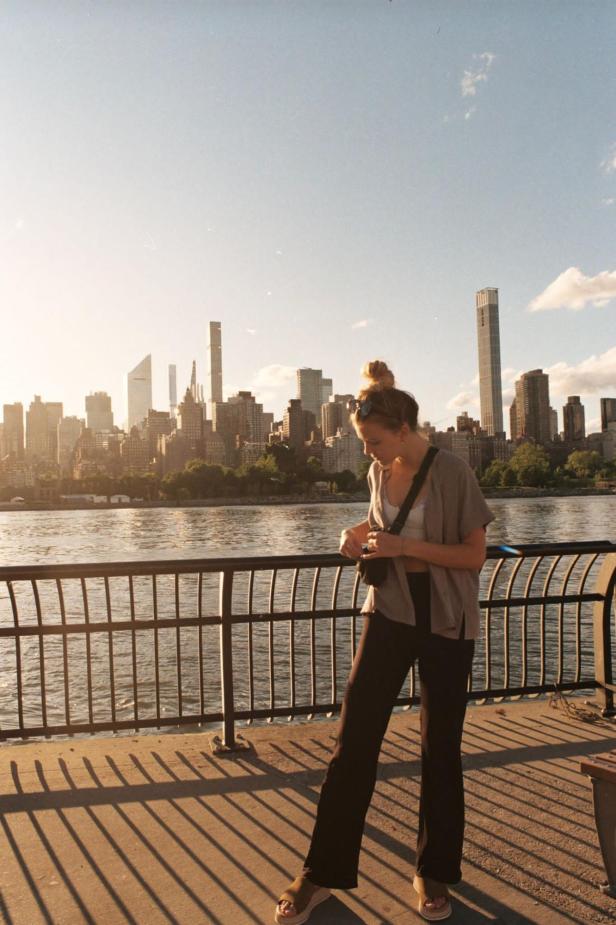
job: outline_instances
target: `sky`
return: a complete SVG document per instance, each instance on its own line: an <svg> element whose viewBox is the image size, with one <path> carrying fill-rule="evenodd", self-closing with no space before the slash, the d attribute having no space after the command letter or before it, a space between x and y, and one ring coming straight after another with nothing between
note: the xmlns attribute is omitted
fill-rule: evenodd
<svg viewBox="0 0 616 925"><path fill-rule="evenodd" d="M486 286L499 288L505 426L516 377L538 367L549 373L551 405L560 413L568 395L581 394L589 430L599 429L599 396L616 396L616 5L610 0L449 0L256 0L209 2L5 0L0 10L0 402L64 401L64 413L85 416L85 394L102 389L111 395L117 424L126 419L125 373L152 353L155 407L168 408L167 364L177 363L179 394L188 385L193 358L200 382L206 381L208 321L222 322L224 391L251 390L278 419L295 392L298 366L320 367L339 393L358 392L365 361L383 358L420 404L420 418L446 428L462 410L479 417L474 292Z"/></svg>

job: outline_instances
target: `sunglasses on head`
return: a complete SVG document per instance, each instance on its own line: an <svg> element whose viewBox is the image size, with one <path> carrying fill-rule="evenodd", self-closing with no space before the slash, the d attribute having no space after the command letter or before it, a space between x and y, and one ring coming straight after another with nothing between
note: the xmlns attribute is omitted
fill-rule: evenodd
<svg viewBox="0 0 616 925"><path fill-rule="evenodd" d="M369 399L363 399L361 402L356 399L352 399L347 404L348 410L352 413L357 413L360 419L365 419L374 409L374 403Z"/></svg>

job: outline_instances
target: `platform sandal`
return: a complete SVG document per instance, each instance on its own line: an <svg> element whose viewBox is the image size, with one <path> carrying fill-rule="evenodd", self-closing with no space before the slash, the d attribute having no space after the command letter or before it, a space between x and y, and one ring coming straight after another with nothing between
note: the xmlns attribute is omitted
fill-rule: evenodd
<svg viewBox="0 0 616 925"><path fill-rule="evenodd" d="M440 921L449 918L452 914L452 908L449 892L445 884L427 877L423 877L416 875L413 880L413 887L417 900L417 910L420 916L428 921ZM425 904L443 896L447 898L447 902L438 908L427 908Z"/></svg>
<svg viewBox="0 0 616 925"><path fill-rule="evenodd" d="M320 903L328 899L331 894L331 889L314 885L304 876L300 874L279 898L276 909L275 918L276 925L302 925L307 922L314 908ZM281 913L279 907L285 901L292 903L297 913L291 916ZM311 894L307 884L316 888Z"/></svg>

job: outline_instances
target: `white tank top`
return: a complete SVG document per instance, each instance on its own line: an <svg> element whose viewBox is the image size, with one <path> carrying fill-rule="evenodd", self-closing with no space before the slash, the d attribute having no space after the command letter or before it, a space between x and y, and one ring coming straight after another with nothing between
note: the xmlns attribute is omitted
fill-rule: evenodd
<svg viewBox="0 0 616 925"><path fill-rule="evenodd" d="M403 537L411 538L426 541L425 518L425 506L426 502L425 499L420 502L416 503L410 511L399 535ZM392 505L387 499L385 493L383 493L383 500L385 513L392 524L399 511L399 506Z"/></svg>

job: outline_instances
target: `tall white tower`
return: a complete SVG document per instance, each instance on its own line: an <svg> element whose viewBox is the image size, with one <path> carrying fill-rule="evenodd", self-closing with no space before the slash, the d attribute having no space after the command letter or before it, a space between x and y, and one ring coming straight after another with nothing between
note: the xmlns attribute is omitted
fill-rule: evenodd
<svg viewBox="0 0 616 925"><path fill-rule="evenodd" d="M485 288L476 293L477 336L478 348L480 404L481 427L491 436L503 434L502 394L498 299L498 288Z"/></svg>
<svg viewBox="0 0 616 925"><path fill-rule="evenodd" d="M209 323L209 341L207 350L208 354L208 376L209 400L211 403L223 401L222 362L222 345L221 322L213 321Z"/></svg>
<svg viewBox="0 0 616 925"><path fill-rule="evenodd" d="M170 413L172 417L175 417L177 405L177 373L176 364L169 364L168 371L169 369L169 401Z"/></svg>
<svg viewBox="0 0 616 925"><path fill-rule="evenodd" d="M147 415L152 406L152 381L151 354L148 354L136 367L127 374L128 428L140 424Z"/></svg>

